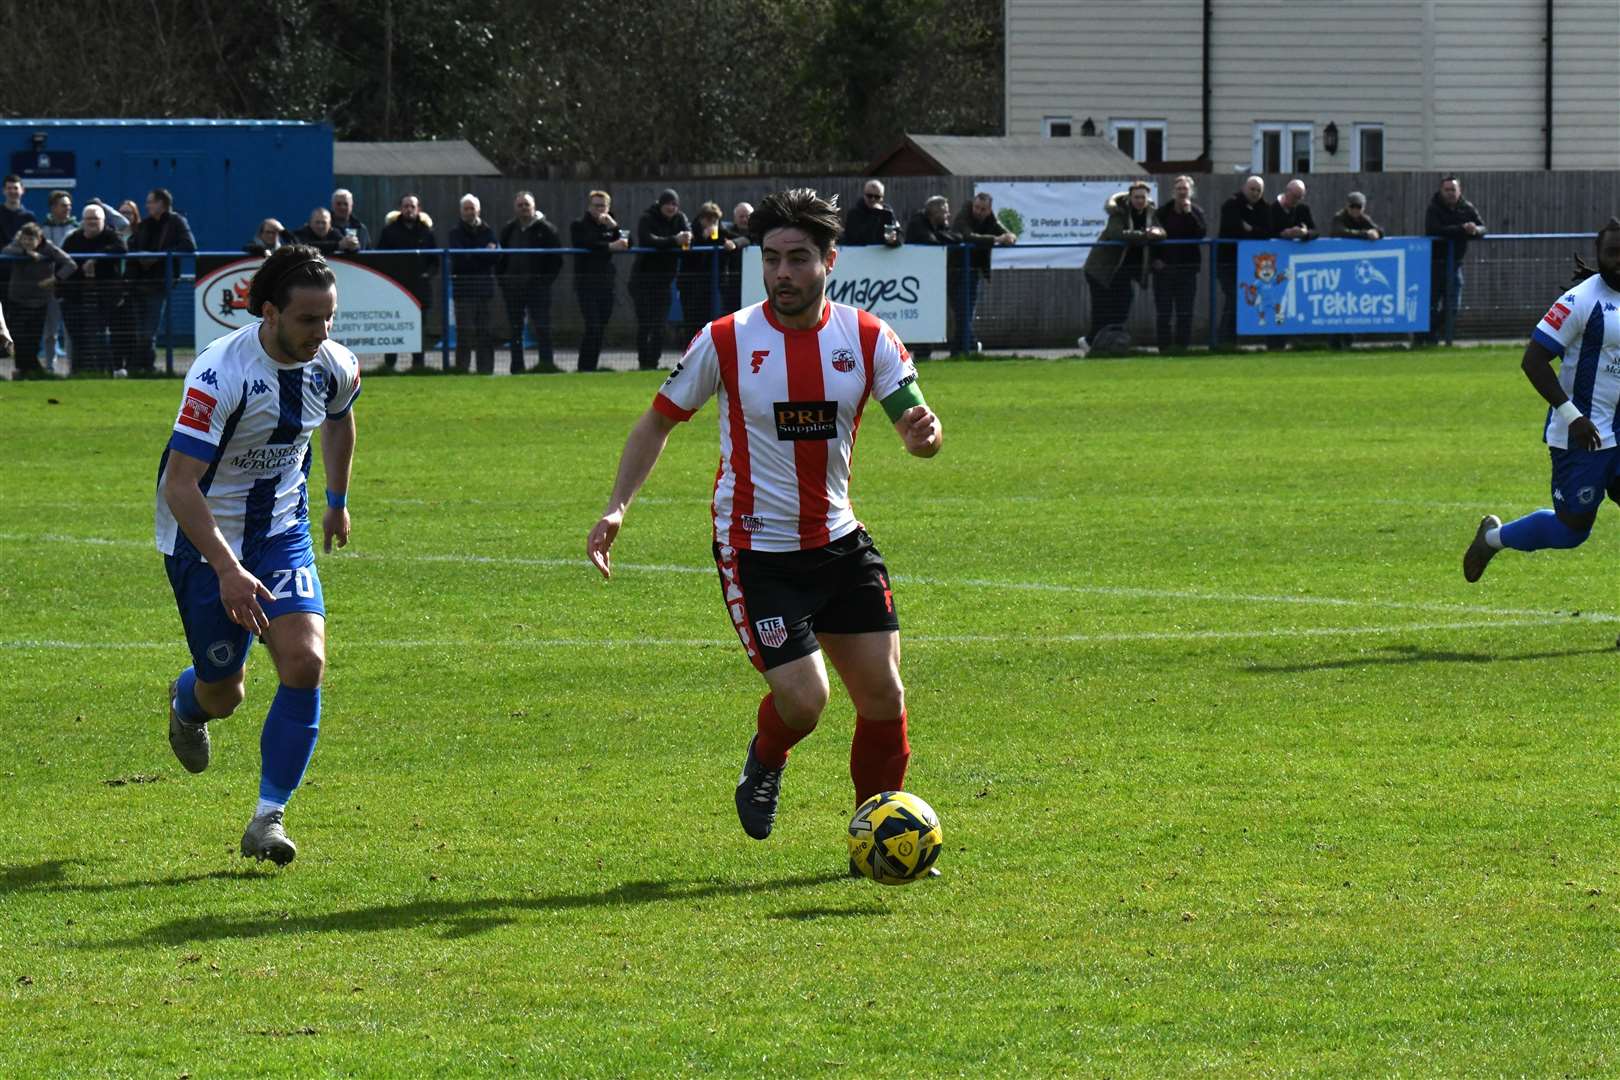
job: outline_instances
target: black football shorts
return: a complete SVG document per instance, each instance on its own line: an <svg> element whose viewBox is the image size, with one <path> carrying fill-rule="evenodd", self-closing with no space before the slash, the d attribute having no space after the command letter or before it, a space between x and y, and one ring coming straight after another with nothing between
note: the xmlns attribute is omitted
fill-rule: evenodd
<svg viewBox="0 0 1620 1080"><path fill-rule="evenodd" d="M898 631L899 623L886 565L867 532L859 528L823 547L793 552L758 552L715 544L713 549L724 599L740 641L754 666L761 672L818 651L817 633L856 633Z"/></svg>

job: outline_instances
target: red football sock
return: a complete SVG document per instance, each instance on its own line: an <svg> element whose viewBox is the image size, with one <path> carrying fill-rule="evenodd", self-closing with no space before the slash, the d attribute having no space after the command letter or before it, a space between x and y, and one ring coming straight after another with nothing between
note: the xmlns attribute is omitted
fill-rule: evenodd
<svg viewBox="0 0 1620 1080"><path fill-rule="evenodd" d="M780 769L785 765L789 752L794 745L815 729L800 731L792 728L785 724L774 705L773 694L766 693L759 706L757 716L757 736L754 743L754 756L764 766L771 769Z"/></svg>
<svg viewBox="0 0 1620 1080"><path fill-rule="evenodd" d="M881 791L902 790L910 753L907 731L906 715L903 711L897 722L876 722L857 715L851 747L850 772L854 785L857 806Z"/></svg>

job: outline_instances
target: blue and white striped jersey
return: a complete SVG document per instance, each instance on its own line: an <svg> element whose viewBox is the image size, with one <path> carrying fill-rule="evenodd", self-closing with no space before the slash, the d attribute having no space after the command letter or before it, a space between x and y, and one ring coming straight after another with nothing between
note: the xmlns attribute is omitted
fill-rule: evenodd
<svg viewBox="0 0 1620 1080"><path fill-rule="evenodd" d="M1594 274L1578 284L1556 301L1533 331L1533 339L1561 358L1559 382L1575 406L1594 423L1603 440L1603 448L1616 447L1617 403L1620 399L1620 295L1606 284L1600 275ZM1567 450L1568 424L1550 408L1543 438L1549 446Z"/></svg>
<svg viewBox="0 0 1620 1080"><path fill-rule="evenodd" d="M296 365L277 364L264 350L258 338L258 321L212 342L196 359L186 377L181 406L159 468L155 523L156 546L164 554L201 560L201 555L179 527L163 495L164 473L175 451L211 464L199 483L223 536L239 559L265 540L294 528L308 528L307 478L310 467L310 435L321 422L347 415L359 394L361 381L357 359L349 349L328 339L309 362Z"/></svg>

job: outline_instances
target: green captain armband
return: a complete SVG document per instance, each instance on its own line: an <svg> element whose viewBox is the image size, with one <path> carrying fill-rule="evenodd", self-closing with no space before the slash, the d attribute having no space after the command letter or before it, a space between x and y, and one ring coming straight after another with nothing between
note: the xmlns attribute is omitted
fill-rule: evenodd
<svg viewBox="0 0 1620 1080"><path fill-rule="evenodd" d="M913 378L880 402L891 422L897 422L903 413L911 407L925 404L924 399L916 380Z"/></svg>

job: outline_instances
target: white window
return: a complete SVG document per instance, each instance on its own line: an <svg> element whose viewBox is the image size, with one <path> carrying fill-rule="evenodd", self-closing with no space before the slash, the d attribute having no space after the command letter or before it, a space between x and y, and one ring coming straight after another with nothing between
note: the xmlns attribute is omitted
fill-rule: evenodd
<svg viewBox="0 0 1620 1080"><path fill-rule="evenodd" d="M1350 167L1352 172L1385 172L1384 143L1384 128L1382 124L1367 124L1359 123L1354 125Z"/></svg>
<svg viewBox="0 0 1620 1080"><path fill-rule="evenodd" d="M1254 125L1252 168L1259 173L1281 173L1310 174L1313 156L1314 128L1311 123L1289 123L1259 122Z"/></svg>
<svg viewBox="0 0 1620 1080"><path fill-rule="evenodd" d="M1045 116L1043 122L1043 129L1045 136L1050 138L1059 137L1072 137L1072 116Z"/></svg>
<svg viewBox="0 0 1620 1080"><path fill-rule="evenodd" d="M1110 137L1119 149L1136 161L1143 163L1163 162L1166 158L1167 134L1167 124L1164 120L1110 119L1109 129Z"/></svg>

